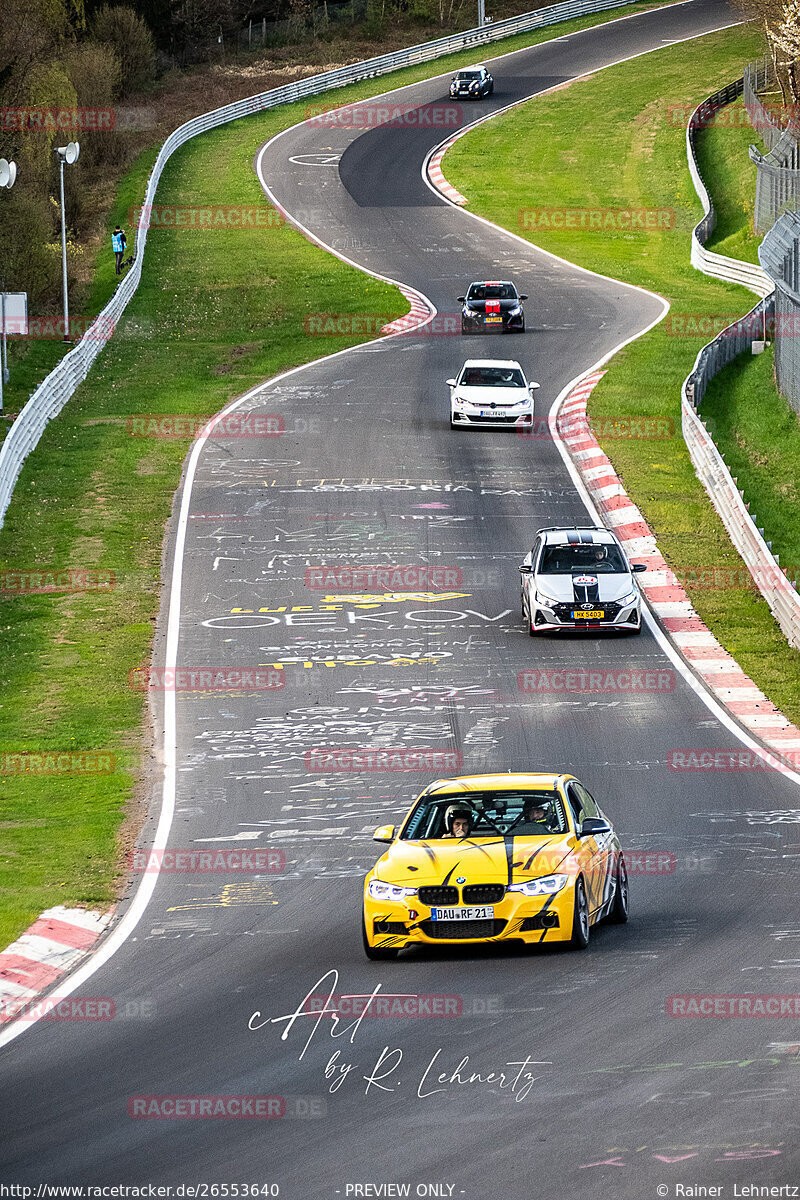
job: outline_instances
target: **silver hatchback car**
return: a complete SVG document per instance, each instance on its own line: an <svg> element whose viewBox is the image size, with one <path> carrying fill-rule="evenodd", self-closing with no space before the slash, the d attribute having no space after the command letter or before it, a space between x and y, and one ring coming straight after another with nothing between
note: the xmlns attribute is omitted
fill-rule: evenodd
<svg viewBox="0 0 800 1200"><path fill-rule="evenodd" d="M553 527L538 530L533 548L520 565L522 614L531 636L541 632L563 629L587 631L602 629L615 629L637 634L642 630L641 595L634 575L647 569L644 564L630 564L617 537L604 527L568 528Z"/></svg>

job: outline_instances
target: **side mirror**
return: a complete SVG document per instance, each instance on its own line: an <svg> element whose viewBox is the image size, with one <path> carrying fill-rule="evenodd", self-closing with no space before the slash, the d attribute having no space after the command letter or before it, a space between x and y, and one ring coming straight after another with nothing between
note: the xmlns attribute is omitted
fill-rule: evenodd
<svg viewBox="0 0 800 1200"><path fill-rule="evenodd" d="M465 296L460 296L456 298L458 302L463 303L467 300Z"/></svg>
<svg viewBox="0 0 800 1200"><path fill-rule="evenodd" d="M457 382L455 378L451 378L451 379L446 380L447 385L451 387L455 387Z"/></svg>
<svg viewBox="0 0 800 1200"><path fill-rule="evenodd" d="M380 827L379 827L374 831L373 840L385 843L390 843L394 840L395 832L395 825L385 825Z"/></svg>
<svg viewBox="0 0 800 1200"><path fill-rule="evenodd" d="M523 301L528 299L528 295L526 294L520 294L519 297L520 300Z"/></svg>
<svg viewBox="0 0 800 1200"><path fill-rule="evenodd" d="M525 574L533 574L533 566L530 564L524 564L520 564L519 569L520 573Z"/></svg>
<svg viewBox="0 0 800 1200"><path fill-rule="evenodd" d="M578 831L578 837L597 836L613 832L610 825L605 819L599 818L586 818Z"/></svg>
<svg viewBox="0 0 800 1200"><path fill-rule="evenodd" d="M632 569L634 573L641 573L647 571L647 567L645 564L637 563L632 565Z"/></svg>
<svg viewBox="0 0 800 1200"><path fill-rule="evenodd" d="M540 387L540 383L531 381L529 384L529 390L532 391L538 390Z"/></svg>

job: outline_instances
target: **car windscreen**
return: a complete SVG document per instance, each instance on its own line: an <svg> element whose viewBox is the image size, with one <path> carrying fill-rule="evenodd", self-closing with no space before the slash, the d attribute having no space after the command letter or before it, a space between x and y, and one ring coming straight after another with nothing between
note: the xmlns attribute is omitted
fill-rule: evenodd
<svg viewBox="0 0 800 1200"><path fill-rule="evenodd" d="M480 79L480 73L478 72L462 71L457 74L456 79L459 80L471 81Z"/></svg>
<svg viewBox="0 0 800 1200"><path fill-rule="evenodd" d="M627 573L629 569L620 548L612 543L590 544L545 545L536 573L543 575L556 575L569 574L575 571L585 571L598 574Z"/></svg>
<svg viewBox="0 0 800 1200"><path fill-rule="evenodd" d="M518 791L504 789L495 791L457 792L435 793L421 797L400 835L401 840L443 839L447 837L449 825L455 812L468 814L470 822L469 837L542 836L562 834L568 830L561 796L553 790L522 789Z"/></svg>
<svg viewBox="0 0 800 1200"><path fill-rule="evenodd" d="M507 367L485 367L465 367L460 382L461 386L480 387L525 387L524 377L519 369Z"/></svg>
<svg viewBox="0 0 800 1200"><path fill-rule="evenodd" d="M468 301L501 300L512 300L517 299L517 294L513 284L475 284L470 287L467 297Z"/></svg>

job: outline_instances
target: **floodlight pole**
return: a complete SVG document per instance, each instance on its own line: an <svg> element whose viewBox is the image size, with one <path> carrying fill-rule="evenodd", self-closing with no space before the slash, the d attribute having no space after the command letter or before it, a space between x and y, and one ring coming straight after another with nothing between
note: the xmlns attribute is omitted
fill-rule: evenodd
<svg viewBox="0 0 800 1200"><path fill-rule="evenodd" d="M64 326L64 341L69 342L69 317L67 271L67 254L65 208L64 183L64 168L65 162L71 164L78 160L80 147L78 143L70 143L65 147L57 147L56 152L59 158L60 172L60 192L62 236L62 275Z"/></svg>
<svg viewBox="0 0 800 1200"><path fill-rule="evenodd" d="M0 373L3 383L8 382L9 374L7 364L7 341L6 318L6 295L4 289L0 301L2 325L2 372ZM2 411L2 397L0 394L0 411ZM3 283L3 290L5 285Z"/></svg>
<svg viewBox="0 0 800 1200"><path fill-rule="evenodd" d="M478 0L478 27L482 28L485 23L485 0Z"/></svg>
<svg viewBox="0 0 800 1200"><path fill-rule="evenodd" d="M2 300L0 304L0 318L2 322L2 361L0 361L0 413L3 413L3 390L7 369L6 325L5 308L5 281L3 281ZM14 185L17 173L15 162L8 163L4 158L0 162L0 178L2 178L2 187L9 189Z"/></svg>
<svg viewBox="0 0 800 1200"><path fill-rule="evenodd" d="M64 174L65 157L59 150L61 219L62 231L62 279L64 322L64 340L69 342L69 321L68 298L66 234L65 215Z"/></svg>

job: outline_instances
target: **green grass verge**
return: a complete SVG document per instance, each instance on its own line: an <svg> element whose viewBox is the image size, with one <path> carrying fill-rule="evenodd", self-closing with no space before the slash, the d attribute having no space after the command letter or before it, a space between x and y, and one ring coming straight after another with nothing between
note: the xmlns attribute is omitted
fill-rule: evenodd
<svg viewBox="0 0 800 1200"><path fill-rule="evenodd" d="M54 777L0 773L0 947L11 941L45 908L59 903L105 905L114 897L121 852L132 836L123 820L140 774L144 752L143 697L127 687L127 673L148 659L158 604L162 538L189 441L140 440L127 435L126 417L141 413L210 414L255 384L283 370L366 339L304 337L303 318L311 312L403 314L408 307L396 289L377 283L310 244L288 227L246 232L150 232L143 280L112 342L26 463L0 535L0 569L18 571L46 567L114 572L116 586L101 592L0 597L4 652L0 681L0 754L100 750L116 757L114 774ZM169 162L159 187L157 201L167 205L264 203L251 161L262 141L305 117L305 101L229 125L186 144ZM474 49L321 96L321 104L347 103L463 66L475 59ZM6 392L9 407L18 409L64 350L57 343L31 343ZM508 39L486 50L500 54L657 5L633 5ZM140 202L156 150L145 152L124 179L107 229ZM100 251L89 311L99 312L115 285L112 255Z"/></svg>
<svg viewBox="0 0 800 1200"><path fill-rule="evenodd" d="M709 250L753 263L758 263L757 251L761 238L753 229L756 176L756 169L748 157L748 145L755 144L763 150L759 136L749 123L743 100L740 98L720 111L716 120L696 134L696 150L699 169L713 202L717 219L714 230L706 245Z"/></svg>
<svg viewBox="0 0 800 1200"><path fill-rule="evenodd" d="M742 64L760 53L760 33L752 25L727 30L638 58L529 103L473 131L447 152L445 176L468 197L470 208L573 262L660 292L673 306L665 322L618 354L590 400L590 418L600 424L621 418L658 417L673 421L675 436L662 440L600 438L604 448L657 537L663 554L682 579L701 617L766 694L794 721L800 722L800 655L790 648L746 572L691 465L680 430L680 388L707 336L675 336L692 322L734 318L752 308L753 296L743 289L706 278L689 266L689 236L702 214L686 166L684 125L671 119L676 105L691 107L742 72ZM675 210L674 228L646 231L522 228L519 213L535 208L627 208L631 206ZM717 588L696 585L712 571L734 573L743 586Z"/></svg>
<svg viewBox="0 0 800 1200"><path fill-rule="evenodd" d="M769 348L759 356L740 356L711 381L701 407L701 414L758 521L784 566L790 568L793 579L800 576L800 419L775 387L773 350Z"/></svg>

